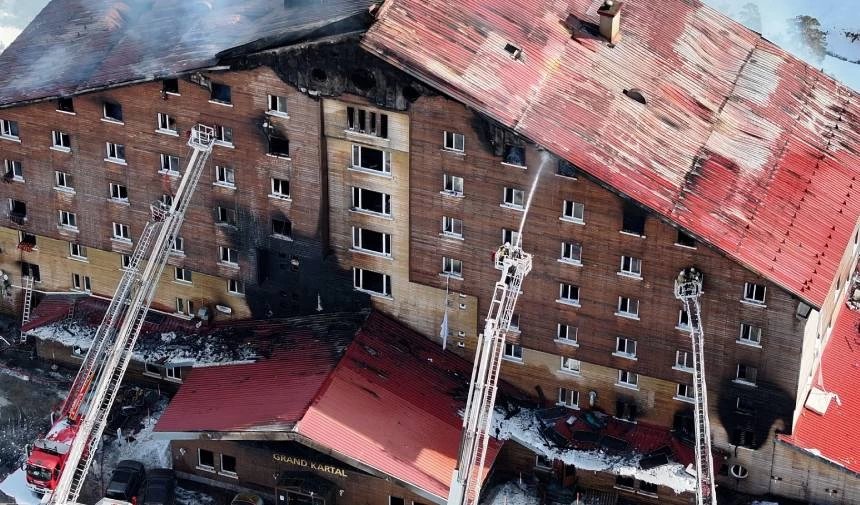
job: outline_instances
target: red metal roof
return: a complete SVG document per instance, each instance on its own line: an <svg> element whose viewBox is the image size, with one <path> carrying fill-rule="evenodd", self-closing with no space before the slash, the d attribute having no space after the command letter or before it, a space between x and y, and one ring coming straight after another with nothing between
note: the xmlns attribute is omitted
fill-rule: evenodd
<svg viewBox="0 0 860 505"><path fill-rule="evenodd" d="M791 436L780 436L781 440L831 461L856 473L860 473L860 428L860 387L857 386L860 381L860 312L847 310L844 306L835 323L829 340L822 355L820 366L820 375L816 373L815 386L838 395L838 401L832 399L825 413L821 415L806 408L802 410Z"/></svg>
<svg viewBox="0 0 860 505"><path fill-rule="evenodd" d="M818 307L823 303L860 211L860 118L856 93L697 0L628 0L621 10L621 41L613 47L584 27L597 25L600 0L553 2L530 0L464 0L454 5L445 0L388 0L361 44L372 52L563 157L621 193L673 221L742 264ZM647 106L627 97L622 90L637 88L645 95ZM522 49L522 59L513 59L504 48L509 43Z"/></svg>

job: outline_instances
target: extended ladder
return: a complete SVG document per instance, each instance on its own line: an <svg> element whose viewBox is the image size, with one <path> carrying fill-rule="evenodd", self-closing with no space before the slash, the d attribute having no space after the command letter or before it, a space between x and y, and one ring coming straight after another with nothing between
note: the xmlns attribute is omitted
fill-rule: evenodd
<svg viewBox="0 0 860 505"><path fill-rule="evenodd" d="M483 477L483 472L490 435L491 424L497 389L498 378L507 334L519 294L523 279L532 269L532 256L523 252L519 245L502 248L495 256L496 267L502 270L500 280L496 283L483 334L478 339L475 359L463 422L463 431L457 465L454 470L447 505L471 505L477 501Z"/></svg>
<svg viewBox="0 0 860 505"><path fill-rule="evenodd" d="M711 435L708 414L707 393L705 375L703 339L703 329L701 323L701 312L700 301L703 279L702 273L691 267L682 271L675 282L675 296L681 301L688 316L691 338L694 375L694 406L695 460L697 479L696 497L698 505L716 505L716 494L714 490L713 457L711 447Z"/></svg>
<svg viewBox="0 0 860 505"><path fill-rule="evenodd" d="M197 124L187 144L192 148L192 153L172 204L168 210L152 205L153 219L144 230L95 337L61 412L72 421L81 423L74 439L71 443L66 463L55 491L43 501L55 505L64 505L77 500L106 424L108 414L117 394L122 379L131 359L133 350L173 244L211 151L214 133L212 128ZM141 267L145 256L147 264Z"/></svg>
<svg viewBox="0 0 860 505"><path fill-rule="evenodd" d="M24 291L23 296L22 321L21 326L22 331L20 338L22 342L25 339L23 331L23 327L30 321L31 315L34 282L34 278L29 275L22 277L22 282Z"/></svg>

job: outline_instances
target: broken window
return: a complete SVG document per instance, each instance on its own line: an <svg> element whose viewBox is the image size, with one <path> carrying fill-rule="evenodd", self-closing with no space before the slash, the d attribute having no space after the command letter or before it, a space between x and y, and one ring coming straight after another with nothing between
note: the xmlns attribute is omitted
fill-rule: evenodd
<svg viewBox="0 0 860 505"><path fill-rule="evenodd" d="M162 82L162 92L166 93L178 95L179 93L179 88L178 79L172 78L174 79L164 79Z"/></svg>
<svg viewBox="0 0 860 505"><path fill-rule="evenodd" d="M175 237L171 245L171 252L174 253L184 254L184 241L182 237Z"/></svg>
<svg viewBox="0 0 860 505"><path fill-rule="evenodd" d="M390 496L389 497L389 505L405 505L405 501L402 497Z"/></svg>
<svg viewBox="0 0 860 505"><path fill-rule="evenodd" d="M221 262L234 265L238 265L238 251L229 247L219 246L219 257Z"/></svg>
<svg viewBox="0 0 860 505"><path fill-rule="evenodd" d="M391 236L388 234L362 228L358 227L353 227L353 248L363 251L367 251L387 256L391 256Z"/></svg>
<svg viewBox="0 0 860 505"><path fill-rule="evenodd" d="M287 98L283 96L268 95L268 112L283 115L287 115Z"/></svg>
<svg viewBox="0 0 860 505"><path fill-rule="evenodd" d="M214 469L214 452L207 450L198 448L198 466L203 468L210 469Z"/></svg>
<svg viewBox="0 0 860 505"><path fill-rule="evenodd" d="M738 427L734 429L734 444L741 447L754 448L756 441L756 435L754 429L750 426L746 426L742 427Z"/></svg>
<svg viewBox="0 0 860 505"><path fill-rule="evenodd" d="M676 350L676 358L675 367L681 369L685 371L689 371L693 370L693 364L692 355L690 351Z"/></svg>
<svg viewBox="0 0 860 505"><path fill-rule="evenodd" d="M269 149L268 154L275 156L288 158L290 155L289 142L288 138L269 135L268 140L268 145Z"/></svg>
<svg viewBox="0 0 860 505"><path fill-rule="evenodd" d="M285 219L274 219L273 217L272 222L272 234L278 238L290 238L292 235L292 226L290 221Z"/></svg>
<svg viewBox="0 0 860 505"><path fill-rule="evenodd" d="M163 113L158 113L157 118L158 130L166 132L175 133L177 132L177 128L175 118L167 114Z"/></svg>
<svg viewBox="0 0 860 505"><path fill-rule="evenodd" d="M286 179L272 178L272 196L285 199L290 199L290 181Z"/></svg>
<svg viewBox="0 0 860 505"><path fill-rule="evenodd" d="M213 82L211 85L211 93L210 100L217 103L227 104L231 104L231 87L228 85Z"/></svg>
<svg viewBox="0 0 860 505"><path fill-rule="evenodd" d="M30 246L30 250L36 246L37 240L35 235L21 231L19 231L19 247L22 245Z"/></svg>
<svg viewBox="0 0 860 505"><path fill-rule="evenodd" d="M557 404L571 408L578 408L579 398L579 392L568 388L558 387L558 399Z"/></svg>
<svg viewBox="0 0 860 505"><path fill-rule="evenodd" d="M617 399L616 402L616 418L628 421L635 421L638 409L634 400ZM638 383L638 375L630 372L626 372L628 377L632 377L634 381L633 383L619 380L619 383L626 384L630 384L634 385Z"/></svg>
<svg viewBox="0 0 860 505"><path fill-rule="evenodd" d="M174 175L179 173L179 157L166 154L160 154L160 167L159 172Z"/></svg>
<svg viewBox="0 0 860 505"><path fill-rule="evenodd" d="M761 341L762 331L761 327L756 326L746 323L741 323L740 335L739 336L739 341L743 343L748 343L754 345L760 345Z"/></svg>
<svg viewBox="0 0 860 505"><path fill-rule="evenodd" d="M22 277L31 277L34 282L41 282L40 270L39 265L26 262L21 262L21 269Z"/></svg>
<svg viewBox="0 0 860 505"><path fill-rule="evenodd" d="M70 97L62 97L57 100L57 110L62 112L73 113L75 112L74 109L73 99Z"/></svg>
<svg viewBox="0 0 860 505"><path fill-rule="evenodd" d="M0 137L4 137L16 140L19 138L19 129L18 122L14 121L0 119Z"/></svg>
<svg viewBox="0 0 860 505"><path fill-rule="evenodd" d="M108 160L123 162L125 161L125 149L124 145L120 144L112 143L106 143L106 152Z"/></svg>
<svg viewBox="0 0 860 505"><path fill-rule="evenodd" d="M678 230L676 245L684 247L692 248L696 248L696 242L694 238L683 231L682 230Z"/></svg>
<svg viewBox="0 0 860 505"><path fill-rule="evenodd" d="M25 202L13 199L9 199L9 207L10 217L12 221L18 224L22 224L26 221L27 215L27 207Z"/></svg>
<svg viewBox="0 0 860 505"><path fill-rule="evenodd" d="M388 115L350 106L347 109L347 128L352 131L382 138L388 138Z"/></svg>
<svg viewBox="0 0 860 505"><path fill-rule="evenodd" d="M359 210L381 214L387 216L391 216L390 201L390 195L383 193L358 187L352 187L352 209Z"/></svg>
<svg viewBox="0 0 860 505"><path fill-rule="evenodd" d="M525 148L522 146L515 146L507 143L504 148L504 155L503 153L504 162L510 164L523 167L526 167L525 152Z"/></svg>
<svg viewBox="0 0 860 505"><path fill-rule="evenodd" d="M237 222L237 214L235 209L225 208L227 207L218 206L215 210L215 219L218 224L224 224L232 226L235 226Z"/></svg>
<svg viewBox="0 0 860 505"><path fill-rule="evenodd" d="M625 203L623 211L622 232L643 236L645 233L645 227L646 213L638 207L630 203Z"/></svg>
<svg viewBox="0 0 860 505"><path fill-rule="evenodd" d="M652 495L657 495L658 488L657 484L654 484L642 481L639 481L639 492L643 494Z"/></svg>
<svg viewBox="0 0 860 505"><path fill-rule="evenodd" d="M112 102L105 102L103 105L103 118L112 121L119 122L123 122L123 114L122 107L120 104Z"/></svg>
<svg viewBox="0 0 860 505"><path fill-rule="evenodd" d="M70 134L63 132L54 130L52 133L52 143L53 147L62 150L70 150Z"/></svg>
<svg viewBox="0 0 860 505"><path fill-rule="evenodd" d="M4 162L4 178L8 180L16 180L20 181L23 180L23 170L22 163L19 161L6 159Z"/></svg>
<svg viewBox="0 0 860 505"><path fill-rule="evenodd" d="M756 384L757 376L757 369L758 368L743 364L738 364L737 366L736 381L738 381L749 384L754 385Z"/></svg>
<svg viewBox="0 0 860 505"><path fill-rule="evenodd" d="M617 475L615 486L622 488L629 489L634 489L635 483L635 478L631 476L627 476Z"/></svg>
<svg viewBox="0 0 860 505"><path fill-rule="evenodd" d="M687 384L682 384L680 383L676 385L676 398L683 400L693 400L693 391L691 386Z"/></svg>
<svg viewBox="0 0 860 505"><path fill-rule="evenodd" d="M357 268L353 268L354 278L354 287L361 290L385 296L391 296L391 279L389 275L384 274L365 269Z"/></svg>
<svg viewBox="0 0 860 505"><path fill-rule="evenodd" d="M689 316L688 312L684 309L680 309L679 312L678 324L677 324L676 328L684 330L688 330L690 326L689 320Z"/></svg>
<svg viewBox="0 0 860 505"><path fill-rule="evenodd" d="M694 436L694 418L693 411L685 409L674 414L673 419L673 424L672 429L677 433L686 436Z"/></svg>
<svg viewBox="0 0 860 505"><path fill-rule="evenodd" d="M562 158L558 159L557 172L560 175L567 177L575 178L577 174L577 167L573 164L566 160Z"/></svg>
<svg viewBox="0 0 860 505"><path fill-rule="evenodd" d="M386 174L390 174L391 170L391 166L390 153L381 150L359 145L352 145L352 167L380 172Z"/></svg>

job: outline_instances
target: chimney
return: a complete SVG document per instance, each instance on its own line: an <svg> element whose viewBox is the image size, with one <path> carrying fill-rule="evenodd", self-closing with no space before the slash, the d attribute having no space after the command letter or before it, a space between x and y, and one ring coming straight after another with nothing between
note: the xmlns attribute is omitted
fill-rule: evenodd
<svg viewBox="0 0 860 505"><path fill-rule="evenodd" d="M620 12L624 2L610 0L605 0L601 7L597 10L600 17L599 31L601 35L608 40L610 44L616 44L620 39Z"/></svg>

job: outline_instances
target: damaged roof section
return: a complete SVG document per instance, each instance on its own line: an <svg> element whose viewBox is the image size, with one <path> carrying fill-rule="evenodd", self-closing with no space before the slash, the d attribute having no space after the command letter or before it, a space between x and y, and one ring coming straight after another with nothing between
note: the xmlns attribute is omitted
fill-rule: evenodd
<svg viewBox="0 0 860 505"><path fill-rule="evenodd" d="M321 37L363 29L369 22L368 8L376 2L369 0L327 0L323 2L285 2L281 0L247 0L240 2L225 0L52 0L8 48L0 56L0 106L70 95L94 89L157 79L217 65L222 52L254 51Z"/></svg>
<svg viewBox="0 0 860 505"><path fill-rule="evenodd" d="M697 0L628 0L620 11L619 34L611 45L602 33L599 1L536 2L531 0L467 0L452 8L446 0L387 0L361 43L366 49L571 162L620 194L633 199L816 307L823 305L860 211L860 199L856 195L860 162L860 111L857 94Z"/></svg>

